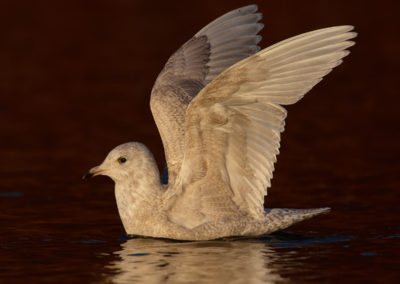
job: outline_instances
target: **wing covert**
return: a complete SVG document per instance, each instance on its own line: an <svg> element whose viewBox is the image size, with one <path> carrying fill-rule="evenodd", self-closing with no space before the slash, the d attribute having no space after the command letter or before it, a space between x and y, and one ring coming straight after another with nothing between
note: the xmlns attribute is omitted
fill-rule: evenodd
<svg viewBox="0 0 400 284"><path fill-rule="evenodd" d="M202 88L228 67L244 58L253 54L259 50L258 42L261 40L261 36L257 35L264 25L257 22L263 17L260 13L256 13L257 5L250 5L232 11L218 18L202 29L172 55L159 75L152 90L150 104L152 112L163 142L167 162L170 181L174 181L180 168L184 150L184 125L186 109L191 100L198 94Z"/></svg>
<svg viewBox="0 0 400 284"><path fill-rule="evenodd" d="M284 129L286 110L281 106L292 104L299 100L331 70L342 62L342 58L349 53L346 49L354 44L350 39L356 37L352 26L338 26L306 33L283 41L261 51L256 54L241 61L227 69L203 89L191 102L186 113L185 155L179 177L182 185L175 188L174 196L192 195L200 202L206 198L230 197L241 211L255 218L263 218L263 202L269 186L280 144L280 134ZM192 185L203 181L201 191ZM214 181L208 187L203 184L206 180ZM213 185L225 184L223 187ZM201 206L207 207L207 203Z"/></svg>

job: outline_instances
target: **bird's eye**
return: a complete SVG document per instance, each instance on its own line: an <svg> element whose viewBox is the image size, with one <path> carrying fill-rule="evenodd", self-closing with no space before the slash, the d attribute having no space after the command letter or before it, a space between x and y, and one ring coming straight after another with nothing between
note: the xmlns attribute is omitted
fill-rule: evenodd
<svg viewBox="0 0 400 284"><path fill-rule="evenodd" d="M125 163L127 160L127 159L123 157L119 157L121 158L118 158L118 162L121 164Z"/></svg>

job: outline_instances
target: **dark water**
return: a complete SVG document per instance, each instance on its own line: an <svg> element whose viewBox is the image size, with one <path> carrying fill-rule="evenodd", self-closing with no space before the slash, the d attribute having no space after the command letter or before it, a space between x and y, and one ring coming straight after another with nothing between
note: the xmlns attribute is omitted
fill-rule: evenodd
<svg viewBox="0 0 400 284"><path fill-rule="evenodd" d="M399 192L400 152L398 80L400 73L398 8L390 1L368 4L363 1L292 1L258 2L264 16L263 46L305 31L338 24L354 24L360 35L350 57L297 105L291 106L273 181L266 202L266 207L308 208L330 206L333 212L291 227L285 231L263 239L202 242L183 242L125 237L116 208L111 180L101 177L83 183L80 178L87 169L100 163L110 149L121 143L134 140L142 141L152 150L160 166L163 162L162 146L148 106L149 95L154 79L171 53L206 23L226 11L248 3L241 1L160 2L116 1L17 1L5 0L0 2L0 158L0 283L228 283L324 282L333 283L396 283L400 276L400 219Z"/></svg>

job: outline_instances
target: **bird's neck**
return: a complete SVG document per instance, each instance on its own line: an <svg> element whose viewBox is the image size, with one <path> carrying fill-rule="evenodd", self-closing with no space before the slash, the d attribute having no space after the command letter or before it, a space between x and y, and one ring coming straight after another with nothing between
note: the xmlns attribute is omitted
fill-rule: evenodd
<svg viewBox="0 0 400 284"><path fill-rule="evenodd" d="M149 228L145 223L151 223L158 213L160 200L164 189L160 182L160 175L156 164L153 157L149 157L149 159L145 161L140 169L136 169L130 176L123 181L119 182L116 182L115 189L116 200L120 216L125 229L128 234L147 235Z"/></svg>

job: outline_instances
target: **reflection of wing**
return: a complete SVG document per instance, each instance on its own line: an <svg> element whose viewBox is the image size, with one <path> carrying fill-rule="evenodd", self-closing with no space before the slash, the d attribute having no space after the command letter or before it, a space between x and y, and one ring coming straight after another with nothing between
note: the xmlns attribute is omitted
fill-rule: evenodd
<svg viewBox="0 0 400 284"><path fill-rule="evenodd" d="M129 240L121 245L123 249L113 254L120 256L118 260L111 263L106 267L112 271L108 280L113 283L273 283L285 281L277 271L280 267L275 261L279 260L279 255L269 247L268 243L259 241L248 241L244 240L227 242L228 241L184 242L175 242L153 239L144 239L138 238Z"/></svg>
<svg viewBox="0 0 400 284"><path fill-rule="evenodd" d="M167 161L170 180L174 180L179 170L183 156L184 148L184 124L186 108L189 103L205 85L228 67L259 50L258 42L262 39L257 34L264 26L258 22L262 17L260 13L254 13L258 10L256 5L250 5L230 12L217 19L205 27L173 54L158 77L153 88L151 98L151 109L162 139Z"/></svg>
<svg viewBox="0 0 400 284"><path fill-rule="evenodd" d="M341 59L348 54L347 48L354 44L350 39L356 36L351 26L340 26L315 31L300 35L278 43L230 67L204 88L188 107L186 117L185 152L179 179L182 185L172 188L171 193L183 203L190 199L200 203L200 212L222 212L216 206L228 206L220 201L230 196L234 203L241 211L255 218L263 218L263 201L269 187L280 142L280 134L283 130L286 111L281 105L288 105L297 102L333 68L341 63Z"/></svg>

